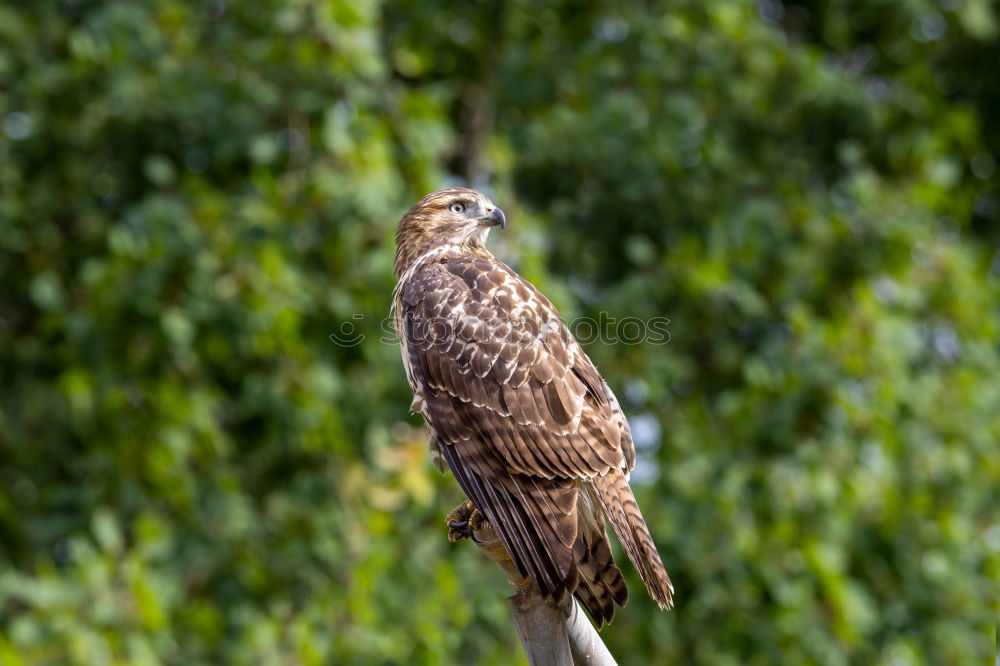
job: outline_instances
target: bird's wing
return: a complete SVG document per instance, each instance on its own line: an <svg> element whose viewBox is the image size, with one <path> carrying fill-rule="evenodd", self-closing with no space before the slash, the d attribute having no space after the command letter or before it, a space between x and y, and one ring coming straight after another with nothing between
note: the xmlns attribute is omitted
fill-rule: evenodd
<svg viewBox="0 0 1000 666"><path fill-rule="evenodd" d="M441 450L464 491L486 515L522 573L530 575L545 595L557 598L576 589L579 577L573 551L578 538L577 496L580 482L631 466L634 459L630 431L615 398L549 301L531 285L500 262L471 256L431 264L403 286L401 315L411 377L422 400L422 412L442 445ZM623 603L622 586L610 586L602 597ZM583 536L585 549L598 548L597 537L590 529ZM609 618L607 603L590 610Z"/></svg>
<svg viewBox="0 0 1000 666"><path fill-rule="evenodd" d="M423 391L441 396L441 400L428 399L426 416L443 440L453 444L477 436L511 473L550 478L591 478L622 467L631 469L634 457L631 434L617 401L552 304L528 282L500 262L480 257L463 257L432 264L416 275L402 291L403 325L410 368Z"/></svg>

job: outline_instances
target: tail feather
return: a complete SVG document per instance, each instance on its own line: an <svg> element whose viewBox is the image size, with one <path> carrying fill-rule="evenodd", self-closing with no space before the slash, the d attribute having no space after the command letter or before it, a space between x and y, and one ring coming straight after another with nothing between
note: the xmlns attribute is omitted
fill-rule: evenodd
<svg viewBox="0 0 1000 666"><path fill-rule="evenodd" d="M615 533L627 555L637 569L644 584L650 595L662 609L673 608L673 586L667 573L624 474L619 471L612 471L605 475L593 479L592 484Z"/></svg>
<svg viewBox="0 0 1000 666"><path fill-rule="evenodd" d="M590 615L599 630L604 623L611 623L615 613L615 605L624 606L628 597L628 591L620 571L613 559L604 529L604 522L602 517L600 522L581 523L581 529L573 548L579 574L579 584L575 591L577 597Z"/></svg>

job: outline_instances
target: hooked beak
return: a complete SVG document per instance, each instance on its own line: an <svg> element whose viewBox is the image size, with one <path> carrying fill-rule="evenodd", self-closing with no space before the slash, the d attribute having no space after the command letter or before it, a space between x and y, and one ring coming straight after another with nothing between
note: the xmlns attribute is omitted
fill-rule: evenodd
<svg viewBox="0 0 1000 666"><path fill-rule="evenodd" d="M478 218L479 221L488 226L499 226L503 230L506 226L506 219L502 210L498 207L494 207L488 215Z"/></svg>

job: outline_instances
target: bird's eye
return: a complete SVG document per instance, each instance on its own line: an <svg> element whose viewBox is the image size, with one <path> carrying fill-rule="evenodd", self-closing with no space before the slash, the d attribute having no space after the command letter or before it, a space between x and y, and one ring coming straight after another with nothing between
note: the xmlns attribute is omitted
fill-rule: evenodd
<svg viewBox="0 0 1000 666"><path fill-rule="evenodd" d="M465 210L465 205L459 202L455 202L457 203L452 203L449 207L449 209L452 213L459 214L463 213Z"/></svg>

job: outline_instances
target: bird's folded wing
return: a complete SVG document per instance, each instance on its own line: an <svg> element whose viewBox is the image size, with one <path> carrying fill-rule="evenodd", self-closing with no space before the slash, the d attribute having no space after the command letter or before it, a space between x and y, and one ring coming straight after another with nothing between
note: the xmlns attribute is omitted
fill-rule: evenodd
<svg viewBox="0 0 1000 666"><path fill-rule="evenodd" d="M425 398L424 415L443 443L451 445L473 439L493 452L510 473L549 478L590 478L633 463L631 435L618 403L551 303L529 283L501 263L480 258L461 258L431 265L416 275L403 291L403 326L410 369ZM478 475L492 470L477 468Z"/></svg>
<svg viewBox="0 0 1000 666"><path fill-rule="evenodd" d="M569 480L551 480L503 472L491 478L483 478L465 459L479 455L466 447L444 445L442 449L446 460L466 494L485 515L521 573L531 578L544 596L560 601L577 588L578 576L573 547L577 537L577 482Z"/></svg>

